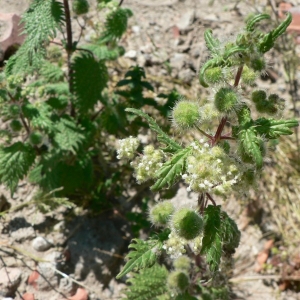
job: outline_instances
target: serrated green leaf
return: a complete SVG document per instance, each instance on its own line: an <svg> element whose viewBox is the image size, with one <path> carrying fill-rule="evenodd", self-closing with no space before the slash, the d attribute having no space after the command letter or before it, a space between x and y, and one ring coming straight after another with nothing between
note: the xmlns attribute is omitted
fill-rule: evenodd
<svg viewBox="0 0 300 300"><path fill-rule="evenodd" d="M218 268L220 263L222 251L222 246L220 233L221 225L221 206L214 206L210 205L205 209L204 216L204 235L202 241L202 245L201 254L206 255L206 260L209 265L212 272L216 271Z"/></svg>
<svg viewBox="0 0 300 300"><path fill-rule="evenodd" d="M270 15L266 14L258 14L260 15L255 15L254 17L249 20L248 21L246 26L246 30L250 32L254 31L256 23L260 22L262 20L266 19L270 19Z"/></svg>
<svg viewBox="0 0 300 300"><path fill-rule="evenodd" d="M19 180L23 179L27 174L30 168L33 164L35 160L36 154L35 156L35 151L31 145L24 144L21 142L17 142L12 145L8 147L0 148L0 182L6 185L10 190L13 195L17 187Z"/></svg>
<svg viewBox="0 0 300 300"><path fill-rule="evenodd" d="M58 148L64 151L69 151L74 154L79 150L79 148L85 139L82 128L78 127L74 120L71 117L67 116L63 116L55 126L56 134L55 132L54 141L55 143Z"/></svg>
<svg viewBox="0 0 300 300"><path fill-rule="evenodd" d="M240 238L241 234L234 220L229 217L226 212L222 211L221 214L221 233L220 233L223 245L223 249L226 253L227 254L232 254L236 251L234 250L239 246Z"/></svg>
<svg viewBox="0 0 300 300"><path fill-rule="evenodd" d="M292 21L292 14L289 12L288 11L286 19L276 28L264 36L259 45L259 49L262 53L266 53L268 51L273 47L275 42L278 37L284 33Z"/></svg>
<svg viewBox="0 0 300 300"><path fill-rule="evenodd" d="M102 35L99 42L104 43L109 41L113 41L122 37L122 35L126 32L128 19L130 17L133 15L131 10L129 9L118 7L117 9L108 14L106 19L105 26L105 30Z"/></svg>
<svg viewBox="0 0 300 300"><path fill-rule="evenodd" d="M154 185L150 188L153 190L159 190L164 187L168 185L171 186L184 171L187 157L189 156L193 149L190 147L177 151L170 160L163 164L163 166L158 170L156 174L156 178L158 178Z"/></svg>
<svg viewBox="0 0 300 300"><path fill-rule="evenodd" d="M126 296L123 300L127 299L128 300L167 300L171 299L167 294L167 281L168 271L165 266L161 266L156 263L153 267L144 269L139 273L133 275L133 277L127 280L128 284L124 292Z"/></svg>
<svg viewBox="0 0 300 300"><path fill-rule="evenodd" d="M63 80L64 74L64 73L61 68L47 61L45 61L40 71L41 75L49 82L57 82Z"/></svg>
<svg viewBox="0 0 300 300"><path fill-rule="evenodd" d="M212 31L211 29L207 29L204 34L204 36L207 48L210 50L212 54L218 55L220 51L220 41L212 36Z"/></svg>
<svg viewBox="0 0 300 300"><path fill-rule="evenodd" d="M39 68L43 65L46 52L45 44L56 37L56 32L60 29L61 25L64 21L64 10L63 5L60 1L52 0L35 0L23 15L21 21L24 25L25 29L22 33L26 33L26 39L15 55L11 56L7 64L5 71L7 75L15 73L30 73Z"/></svg>
<svg viewBox="0 0 300 300"><path fill-rule="evenodd" d="M252 158L254 163L258 169L261 169L263 165L263 157L260 145L260 141L256 134L256 130L252 127L250 127L246 129L242 129L238 134L238 139L239 139L242 150L245 154Z"/></svg>
<svg viewBox="0 0 300 300"><path fill-rule="evenodd" d="M133 242L128 247L135 250L130 251L126 257L128 260L123 269L116 277L118 279L122 277L128 273L132 271L137 271L141 269L148 268L154 265L157 259L157 251L163 244L158 240L153 240L145 241L138 239L133 239L134 244Z"/></svg>
<svg viewBox="0 0 300 300"><path fill-rule="evenodd" d="M269 139L275 139L279 138L281 135L289 135L293 134L293 131L289 129L295 127L299 126L299 122L298 121L293 119L287 120L278 120L272 119L260 118L254 122L255 129L260 135Z"/></svg>
<svg viewBox="0 0 300 300"><path fill-rule="evenodd" d="M168 147L170 152L175 152L182 149L182 147L172 139L159 127L154 119L140 110L132 108L127 108L126 111L129 112L133 113L141 117L145 118L148 122L151 129L158 134L157 137L158 141L167 145L167 149Z"/></svg>
<svg viewBox="0 0 300 300"><path fill-rule="evenodd" d="M106 86L108 79L108 74L107 69L103 61L97 61L92 55L88 54L82 54L81 56L77 56L72 64L73 71L72 82L76 98L75 104L81 113L86 113L88 110L93 109L95 104L100 100L102 91Z"/></svg>

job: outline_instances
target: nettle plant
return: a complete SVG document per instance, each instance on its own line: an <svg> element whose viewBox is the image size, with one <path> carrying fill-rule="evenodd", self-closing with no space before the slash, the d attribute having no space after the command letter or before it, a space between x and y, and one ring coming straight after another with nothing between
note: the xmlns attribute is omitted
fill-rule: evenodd
<svg viewBox="0 0 300 300"><path fill-rule="evenodd" d="M140 128L148 124L142 123L140 118L133 118L125 114L125 107L140 108L146 106L152 106L161 114L165 116L175 98L163 95L168 98L166 105L159 105L154 99L143 97L144 90L154 90L150 83L145 80L145 71L137 66L131 68L117 84L110 82L110 75L113 71L113 62L126 51L118 43L127 29L128 18L132 15L131 11L110 0L98 1L98 9L102 11L103 22L96 23L88 17L89 5L87 0L70 1L42 0L34 0L22 17L26 38L24 43L12 57L6 62L4 70L0 73L0 114L2 122L0 156L0 182L6 185L13 194L16 190L20 180L27 176L31 182L36 184L45 192L57 191L52 195L61 195L71 197L78 200L78 204L82 205L86 198L97 199L108 203L125 189L122 181L128 167L121 168L119 163L115 158L114 139L137 133ZM95 33L90 42L86 44L82 39L88 24L92 26ZM72 28L77 20L79 29L75 34Z"/></svg>
<svg viewBox="0 0 300 300"><path fill-rule="evenodd" d="M205 41L211 57L203 66L199 73L200 84L204 87L211 87L213 100L201 106L198 101L180 99L173 108L172 119L174 127L184 133L194 133L194 140L185 145L187 141L182 139L178 142L163 131L157 124L154 119L140 110L128 108L127 112L143 117L147 120L152 130L157 133L157 139L164 147L157 149L152 145L145 146L143 152L134 159L140 141L133 136L119 141L118 158L130 160L135 172L136 180L141 183L147 180L154 180L152 191L160 191L171 186L181 179L188 185L187 190L200 194L195 207L179 206L171 200L161 200L150 209L149 218L154 226L160 229L158 233L147 240L134 239L129 247L131 250L127 257L128 261L116 278L120 278L133 270L133 275L128 280L129 285L125 293L128 299L195 299L200 295L206 299L229 299L228 281L226 275L231 266L232 256L240 241L240 233L235 222L214 200L217 195L225 198L233 192L246 194L250 188L254 187L261 174L268 141L293 133L292 128L298 126L297 120L286 120L282 118L285 101L276 94L271 94L256 87L255 80L266 68L265 53L272 49L277 38L284 33L292 18L289 13L286 18L278 27L266 34L257 27L259 22L271 17L266 14L259 14L249 18L243 31L232 42L222 43L213 36L211 30L205 30ZM204 129L207 123L214 124L214 119L220 120L214 135ZM168 268L158 263L161 255L169 257ZM210 132L215 131L209 126ZM253 114L259 118L254 119Z"/></svg>

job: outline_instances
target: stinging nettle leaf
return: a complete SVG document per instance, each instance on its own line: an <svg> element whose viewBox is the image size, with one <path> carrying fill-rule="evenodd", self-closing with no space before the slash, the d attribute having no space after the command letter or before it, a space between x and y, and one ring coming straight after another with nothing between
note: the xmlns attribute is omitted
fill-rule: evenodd
<svg viewBox="0 0 300 300"><path fill-rule="evenodd" d="M88 54L83 54L76 57L72 65L73 71L72 81L76 98L75 104L78 108L81 113L86 113L88 110L93 109L94 105L100 100L102 91L106 86L108 79L108 74L107 69L103 61L97 61L92 55Z"/></svg>
<svg viewBox="0 0 300 300"><path fill-rule="evenodd" d="M253 160L253 162L259 170L260 169L261 169L263 165L263 157L260 145L260 141L256 134L255 128L251 127L250 128L244 129L241 130L238 135L241 147L242 147L242 151L244 151L246 155L250 156Z"/></svg>
<svg viewBox="0 0 300 300"><path fill-rule="evenodd" d="M164 187L168 185L169 186L173 184L174 184L177 179L183 172L185 168L186 162L187 157L189 156L193 149L193 148L189 147L176 152L170 160L163 164L163 166L157 171L156 176L158 179L155 183L151 188L153 190L159 190Z"/></svg>
<svg viewBox="0 0 300 300"><path fill-rule="evenodd" d="M23 179L27 174L30 168L34 163L36 157L34 148L30 145L24 144L21 142L17 142L12 145L7 147L5 147L0 149L0 182L8 186L12 194L14 193L17 187L19 180Z"/></svg>
<svg viewBox="0 0 300 300"><path fill-rule="evenodd" d="M206 254L206 260L209 265L212 272L217 270L220 263L222 251L222 246L220 233L221 225L221 206L214 206L210 205L205 209L204 216L204 236L202 241L202 245L201 254Z"/></svg>
<svg viewBox="0 0 300 300"><path fill-rule="evenodd" d="M211 51L212 54L214 54L218 55L220 50L220 41L212 36L212 31L211 29L207 29L204 34L204 36L207 48Z"/></svg>
<svg viewBox="0 0 300 300"><path fill-rule="evenodd" d="M279 120L271 119L261 118L257 120L256 120L254 124L255 128L256 131L261 135L269 139L276 139L282 135L290 135L294 132L289 128L297 127L300 123L298 121L293 119L287 120Z"/></svg>
<svg viewBox="0 0 300 300"><path fill-rule="evenodd" d="M271 18L270 15L266 14L258 14L260 15L255 15L254 17L249 20L248 21L246 26L246 30L250 32L254 31L256 23L260 22L260 21L265 19L269 19Z"/></svg>
<svg viewBox="0 0 300 300"><path fill-rule="evenodd" d="M148 268L154 265L156 261L157 257L157 248L161 248L162 244L159 240L155 240L143 241L139 239L133 239L134 244L133 242L128 247L135 250L130 251L126 257L128 260L123 269L116 277L118 279L122 277L128 273L132 271L137 271L141 269Z"/></svg>

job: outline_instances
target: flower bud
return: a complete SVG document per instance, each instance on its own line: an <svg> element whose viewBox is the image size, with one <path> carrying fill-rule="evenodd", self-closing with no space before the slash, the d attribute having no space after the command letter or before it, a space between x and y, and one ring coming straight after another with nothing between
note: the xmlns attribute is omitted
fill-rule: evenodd
<svg viewBox="0 0 300 300"><path fill-rule="evenodd" d="M73 0L73 4L72 6L73 12L77 15L86 14L88 12L89 8L89 4L87 0Z"/></svg>
<svg viewBox="0 0 300 300"><path fill-rule="evenodd" d="M255 103L256 103L266 100L267 98L266 92L262 90L257 90L253 92L251 96L252 101Z"/></svg>
<svg viewBox="0 0 300 300"><path fill-rule="evenodd" d="M177 102L177 103L173 109L172 116L174 125L178 128L183 130L191 128L195 126L199 121L200 117L199 106L197 103L185 100L184 100Z"/></svg>
<svg viewBox="0 0 300 300"><path fill-rule="evenodd" d="M186 239L186 240L190 240L196 238L203 230L203 220L201 216L196 212L190 209L186 208L181 208L181 209L174 213L174 214L171 221L173 226L175 230L178 235L179 236Z"/></svg>
<svg viewBox="0 0 300 300"><path fill-rule="evenodd" d="M11 121L10 126L13 131L16 132L20 131L22 128L23 127L20 121L16 119L15 119Z"/></svg>
<svg viewBox="0 0 300 300"><path fill-rule="evenodd" d="M246 66L244 66L241 78L242 78L242 80L245 84L250 85L250 86L254 84L257 78L258 77L256 72Z"/></svg>
<svg viewBox="0 0 300 300"><path fill-rule="evenodd" d="M211 68L205 71L205 81L210 84L215 84L219 83L219 82L224 80L224 77L222 72L222 68L220 67L213 67L215 68Z"/></svg>
<svg viewBox="0 0 300 300"><path fill-rule="evenodd" d="M167 282L169 289L174 290L180 293L181 292L183 292L188 288L189 284L189 279L186 273L184 272L178 271L174 271L170 273L167 279Z"/></svg>
<svg viewBox="0 0 300 300"><path fill-rule="evenodd" d="M255 57L257 58L252 59L250 63L250 67L255 71L259 71L259 72L263 71L266 67L266 63L264 59L260 57Z"/></svg>
<svg viewBox="0 0 300 300"><path fill-rule="evenodd" d="M179 256L173 263L174 268L179 271L179 270L188 272L191 266L191 262L188 256L182 255L183 256Z"/></svg>
<svg viewBox="0 0 300 300"><path fill-rule="evenodd" d="M231 111L236 105L238 102L238 96L236 92L232 89L227 87L222 87L224 88L220 88L215 95L214 101L215 105L216 108L222 113L227 113Z"/></svg>
<svg viewBox="0 0 300 300"><path fill-rule="evenodd" d="M150 209L150 218L153 224L157 226L159 226L166 225L175 209L171 201L165 201L158 203Z"/></svg>

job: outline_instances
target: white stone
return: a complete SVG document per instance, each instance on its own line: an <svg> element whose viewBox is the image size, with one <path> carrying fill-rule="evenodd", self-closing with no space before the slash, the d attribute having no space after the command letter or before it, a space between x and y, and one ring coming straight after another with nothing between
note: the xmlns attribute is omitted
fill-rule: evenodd
<svg viewBox="0 0 300 300"><path fill-rule="evenodd" d="M32 242L32 246L36 251L43 252L49 249L53 244L51 242L40 236L37 236Z"/></svg>

